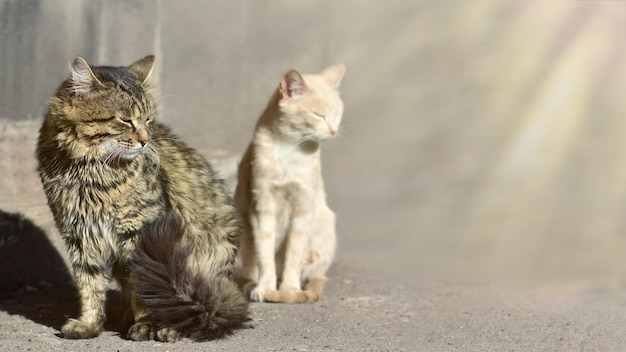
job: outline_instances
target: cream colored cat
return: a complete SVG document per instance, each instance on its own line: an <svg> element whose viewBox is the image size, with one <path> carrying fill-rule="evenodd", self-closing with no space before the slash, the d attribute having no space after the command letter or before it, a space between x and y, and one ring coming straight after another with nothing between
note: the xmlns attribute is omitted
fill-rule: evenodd
<svg viewBox="0 0 626 352"><path fill-rule="evenodd" d="M239 178L235 196L235 200L248 229L241 239L241 266L238 277L241 284L248 283L245 288L251 300L294 303L316 302L323 291L326 281L325 274L333 259L336 245L335 224L335 214L327 205L321 172L320 155L320 143L336 135L342 118L343 106L337 89L345 71L344 65L334 65L315 75L301 75L297 70L291 70L286 73L257 123L252 141L243 157L239 167ZM280 285L277 291L277 281Z"/></svg>

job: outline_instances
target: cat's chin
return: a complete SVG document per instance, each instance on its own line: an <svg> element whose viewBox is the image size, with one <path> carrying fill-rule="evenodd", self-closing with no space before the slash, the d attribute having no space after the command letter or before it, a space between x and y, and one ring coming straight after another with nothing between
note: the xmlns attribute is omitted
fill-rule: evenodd
<svg viewBox="0 0 626 352"><path fill-rule="evenodd" d="M120 159L127 160L132 160L134 159L141 153L142 149L135 149L133 150L129 150L119 155Z"/></svg>
<svg viewBox="0 0 626 352"><path fill-rule="evenodd" d="M335 135L327 134L329 135L325 135L318 137L318 138L320 142L333 139L335 138Z"/></svg>
<svg viewBox="0 0 626 352"><path fill-rule="evenodd" d="M143 150L143 148L138 148L136 149L132 149L128 150L118 151L114 153L107 153L108 156L105 158L108 160L114 160L116 159L122 161L130 161L136 158Z"/></svg>

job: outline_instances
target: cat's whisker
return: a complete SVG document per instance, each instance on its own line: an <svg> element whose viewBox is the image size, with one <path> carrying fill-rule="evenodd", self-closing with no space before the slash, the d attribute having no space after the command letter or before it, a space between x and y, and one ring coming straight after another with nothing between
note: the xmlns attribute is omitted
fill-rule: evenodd
<svg viewBox="0 0 626 352"><path fill-rule="evenodd" d="M348 124L344 124L342 123L339 129L338 129L335 137L338 138L344 138L345 136L345 132L350 132L350 128L353 127Z"/></svg>
<svg viewBox="0 0 626 352"><path fill-rule="evenodd" d="M153 172L153 176L157 177L159 173L160 167L160 158L158 152L154 143L150 143L146 145L146 153L150 155L148 158L151 162L151 166L150 166Z"/></svg>
<svg viewBox="0 0 626 352"><path fill-rule="evenodd" d="M106 164L110 164L110 162L114 161L117 154L119 152L117 146L116 146L111 150L110 150L105 161Z"/></svg>
<svg viewBox="0 0 626 352"><path fill-rule="evenodd" d="M176 95L164 95L157 97L152 100L156 103L166 98L178 98L183 100L186 102L191 102L191 99L182 96Z"/></svg>
<svg viewBox="0 0 626 352"><path fill-rule="evenodd" d="M178 140L176 138L162 137L154 138L153 136L152 140L155 141L174 141Z"/></svg>
<svg viewBox="0 0 626 352"><path fill-rule="evenodd" d="M314 134L307 134L309 135L305 135L298 143L298 145L301 145L308 142L316 139Z"/></svg>
<svg viewBox="0 0 626 352"><path fill-rule="evenodd" d="M93 149L93 155L97 155L96 160L97 160L102 164L108 164L108 160L112 152L108 151L104 154L98 152L98 149L102 146L95 146L91 149Z"/></svg>
<svg viewBox="0 0 626 352"><path fill-rule="evenodd" d="M111 164L117 162L119 162L121 156L125 151L121 148L119 146L115 146L107 159L106 163L110 165Z"/></svg>
<svg viewBox="0 0 626 352"><path fill-rule="evenodd" d="M161 116L169 116L169 115L165 113L168 112L172 114L175 118L180 118L180 115L176 110L164 107L160 107L156 108L158 109L160 113L158 114Z"/></svg>

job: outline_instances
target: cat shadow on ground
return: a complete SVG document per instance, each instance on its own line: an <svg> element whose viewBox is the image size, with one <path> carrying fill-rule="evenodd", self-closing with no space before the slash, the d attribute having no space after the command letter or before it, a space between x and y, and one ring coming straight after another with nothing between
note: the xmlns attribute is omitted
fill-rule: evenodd
<svg viewBox="0 0 626 352"><path fill-rule="evenodd" d="M0 210L0 309L12 315L20 315L36 323L48 326L60 331L61 327L69 317L77 317L80 309L78 297L71 275L63 259L41 228L19 213L10 213ZM125 336L129 324L123 319L125 307L123 295L118 290L108 290L107 295L107 321L112 323L105 324L105 330L113 331Z"/></svg>

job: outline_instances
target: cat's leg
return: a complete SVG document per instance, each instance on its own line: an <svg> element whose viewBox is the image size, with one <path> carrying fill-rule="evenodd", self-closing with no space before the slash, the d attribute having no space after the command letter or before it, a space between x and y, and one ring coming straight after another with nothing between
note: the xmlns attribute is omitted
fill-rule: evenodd
<svg viewBox="0 0 626 352"><path fill-rule="evenodd" d="M155 326L151 323L147 317L147 313L145 309L141 303L137 300L136 296L132 290L131 292L131 304L134 316L134 323L129 329L127 333L127 339L135 341L141 341L154 340L155 336Z"/></svg>
<svg viewBox="0 0 626 352"><path fill-rule="evenodd" d="M124 293L129 296L130 303L134 321L134 323L129 327L126 338L135 341L141 341L156 340L164 342L173 342L181 339L184 336L173 329L157 326L149 319L147 310L137 297L134 287L130 283L129 281L135 281L139 279L133 274L129 277L117 278Z"/></svg>
<svg viewBox="0 0 626 352"><path fill-rule="evenodd" d="M147 312L144 306L139 301L136 296L133 286L129 282L130 278L126 270L126 266L120 264L116 272L121 274L115 276L120 285L125 296L127 297L130 304L130 317L133 321L128 330L126 338L135 341L140 341L153 340L155 335L155 330L152 324L151 325L147 318ZM137 277L133 275L133 280ZM124 267L121 270L120 267Z"/></svg>
<svg viewBox="0 0 626 352"><path fill-rule="evenodd" d="M79 319L69 319L61 330L63 337L71 339L83 339L97 337L101 332L105 316L105 309L106 289L111 280L113 273L112 259L114 255L111 248L94 239L98 237L106 237L96 229L90 228L83 223L74 224L71 231L63 232L63 236L70 258L73 270L74 281L80 298L81 310Z"/></svg>
<svg viewBox="0 0 626 352"><path fill-rule="evenodd" d="M309 242L305 253L306 261L302 271L302 277L305 282L305 287L307 302L315 302L320 298L324 290L327 280L326 273L334 258L336 249L336 218L334 212L326 206L319 208L313 221L312 234L309 238Z"/></svg>
<svg viewBox="0 0 626 352"><path fill-rule="evenodd" d="M124 297L124 307L117 307L117 309L122 309L125 311L121 317L123 319L119 321L120 331L126 330L127 331L129 327L133 325L135 318L131 302L131 292L130 285L128 281L128 271L125 265L121 265L121 262L118 262L113 268L113 279L116 280L120 287L122 293Z"/></svg>
<svg viewBox="0 0 626 352"><path fill-rule="evenodd" d="M286 238L286 248L282 276L282 281L280 285L280 291L301 291L301 275L304 262L305 251L308 246L310 233L311 221L310 211L297 210L293 212L291 222Z"/></svg>
<svg viewBox="0 0 626 352"><path fill-rule="evenodd" d="M250 291L250 299L254 301L263 301L265 292L270 291L275 291L277 283L276 270L276 265L274 260L276 237L276 215L274 201L269 199L263 203L263 207L256 214L251 217L251 223L254 236L254 247L257 260L258 270L258 281L256 286Z"/></svg>
<svg viewBox="0 0 626 352"><path fill-rule="evenodd" d="M235 273L235 281L240 288L244 288L247 284L256 282L258 278L258 272L257 261L255 253L255 248L254 239L248 231L244 231L240 237L239 258L240 262Z"/></svg>
<svg viewBox="0 0 626 352"><path fill-rule="evenodd" d="M258 280L258 268L254 239L251 234L245 233L241 238L239 253L240 264L235 276L235 281L237 284L247 297L250 297L251 292L254 288Z"/></svg>
<svg viewBox="0 0 626 352"><path fill-rule="evenodd" d="M66 324L62 327L62 334L64 338L75 339L81 339L92 338L98 336L102 329L105 313L105 291L110 280L110 270L100 266L92 264L82 258L76 258L72 260L73 266L75 284L79 294L81 306L81 313L78 319L69 319Z"/></svg>
<svg viewBox="0 0 626 352"><path fill-rule="evenodd" d="M128 329L127 338L131 340L138 341L156 340L163 342L174 342L182 339L183 335L176 330L168 327L157 326L149 319L146 308L143 305L136 297L133 290L131 297L131 303L135 317L135 323Z"/></svg>

